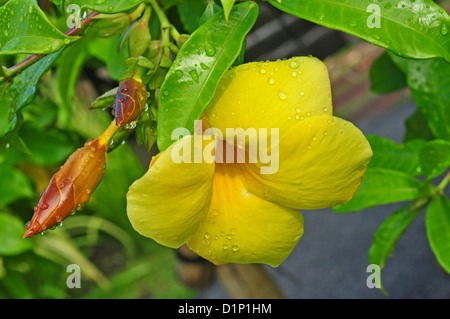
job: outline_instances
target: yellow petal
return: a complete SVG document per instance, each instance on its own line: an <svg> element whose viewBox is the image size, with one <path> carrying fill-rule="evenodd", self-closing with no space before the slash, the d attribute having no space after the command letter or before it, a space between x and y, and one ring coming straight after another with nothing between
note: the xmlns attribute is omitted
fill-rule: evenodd
<svg viewBox="0 0 450 319"><path fill-rule="evenodd" d="M128 216L135 230L144 236L152 238L160 244L174 248L178 247L187 242L196 230L200 222L206 217L211 201L215 162L209 163L205 162L195 163L194 158L194 151L202 150L210 143L215 143L215 141L204 141L197 144L192 136L187 136L173 144L153 161L151 167L143 177L133 183L127 195L127 210ZM189 149L191 150L190 160L179 162L179 158L173 156L172 151L176 154L186 154Z"/></svg>
<svg viewBox="0 0 450 319"><path fill-rule="evenodd" d="M303 217L299 212L264 200L248 192L244 186L243 179L245 179L245 164L216 164L216 169L211 206L207 217L199 227L194 235L187 244L194 252L216 264L232 263L264 263L276 267L290 254L303 233Z"/></svg>
<svg viewBox="0 0 450 319"><path fill-rule="evenodd" d="M324 63L313 57L296 57L286 60L280 60L273 62L254 62L245 64L229 70L221 79L214 99L206 111L211 126L218 128L225 134L227 128L253 128L257 129L262 128L279 128L280 132L286 128L293 126L299 121L315 115L332 115L331 93L329 76Z"/></svg>
<svg viewBox="0 0 450 319"><path fill-rule="evenodd" d="M280 137L278 146L279 156L278 172L271 174L260 174L261 165L256 164L250 165L253 181L247 180L249 189L258 196L285 206L298 209L318 209L328 207L347 202L351 199L361 183L363 175L372 156L372 151L368 142L363 133L350 122L331 116L316 116L301 121Z"/></svg>

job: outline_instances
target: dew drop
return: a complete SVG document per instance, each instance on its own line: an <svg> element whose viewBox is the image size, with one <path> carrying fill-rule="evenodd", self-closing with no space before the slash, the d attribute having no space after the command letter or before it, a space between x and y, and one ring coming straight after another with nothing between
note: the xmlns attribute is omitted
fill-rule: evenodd
<svg viewBox="0 0 450 319"><path fill-rule="evenodd" d="M297 69L299 67L299 63L295 61L291 61L289 64L289 66L293 69Z"/></svg>
<svg viewBox="0 0 450 319"><path fill-rule="evenodd" d="M327 106L326 108L325 106L323 109L324 112L327 112L328 110Z"/></svg>
<svg viewBox="0 0 450 319"><path fill-rule="evenodd" d="M287 98L287 94L285 92L281 91L279 93L279 98L282 100L286 100Z"/></svg>
<svg viewBox="0 0 450 319"><path fill-rule="evenodd" d="M259 71L260 74L266 74L267 71L265 70L267 69L261 68Z"/></svg>
<svg viewBox="0 0 450 319"><path fill-rule="evenodd" d="M268 81L269 84L271 85L275 84L275 80L273 78L269 78Z"/></svg>
<svg viewBox="0 0 450 319"><path fill-rule="evenodd" d="M175 75L179 78L181 78L183 75L183 71L179 70L175 70Z"/></svg>
<svg viewBox="0 0 450 319"><path fill-rule="evenodd" d="M291 73L291 76L295 78L296 76L297 78L298 73L294 71Z"/></svg>
<svg viewBox="0 0 450 319"><path fill-rule="evenodd" d="M223 244L223 249L226 250L228 249L228 244Z"/></svg>
<svg viewBox="0 0 450 319"><path fill-rule="evenodd" d="M304 96L306 94L302 91L300 92L299 93L300 96Z"/></svg>
<svg viewBox="0 0 450 319"><path fill-rule="evenodd" d="M300 119L300 115L298 114L297 113L295 117L298 121Z"/></svg>
<svg viewBox="0 0 450 319"><path fill-rule="evenodd" d="M27 230L29 229L31 225L31 221L28 221L25 225L25 226Z"/></svg>
<svg viewBox="0 0 450 319"><path fill-rule="evenodd" d="M448 34L448 28L446 24L443 24L441 28L441 34L445 36L446 35Z"/></svg>
<svg viewBox="0 0 450 319"><path fill-rule="evenodd" d="M194 81L198 83L199 81L199 76L196 70L195 69L191 69L193 70L189 71L189 74Z"/></svg>
<svg viewBox="0 0 450 319"><path fill-rule="evenodd" d="M47 203L43 203L40 208L43 210L47 209L49 206Z"/></svg>
<svg viewBox="0 0 450 319"><path fill-rule="evenodd" d="M237 245L233 245L231 249L232 249L233 252L238 252L239 250L239 246Z"/></svg>

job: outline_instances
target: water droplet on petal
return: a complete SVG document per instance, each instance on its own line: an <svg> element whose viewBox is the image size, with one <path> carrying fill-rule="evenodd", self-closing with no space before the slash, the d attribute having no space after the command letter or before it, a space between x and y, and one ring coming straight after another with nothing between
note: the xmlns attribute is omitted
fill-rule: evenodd
<svg viewBox="0 0 450 319"><path fill-rule="evenodd" d="M233 245L232 248L233 253L234 252L238 252L240 248L239 247L238 245Z"/></svg>
<svg viewBox="0 0 450 319"><path fill-rule="evenodd" d="M282 100L286 100L287 98L287 94L285 92L281 91L279 93L279 98Z"/></svg>
<svg viewBox="0 0 450 319"><path fill-rule="evenodd" d="M295 61L291 61L289 64L289 66L293 69L297 69L299 67L299 63Z"/></svg>
<svg viewBox="0 0 450 319"><path fill-rule="evenodd" d="M269 84L271 85L275 84L275 80L273 78L269 78L268 81Z"/></svg>

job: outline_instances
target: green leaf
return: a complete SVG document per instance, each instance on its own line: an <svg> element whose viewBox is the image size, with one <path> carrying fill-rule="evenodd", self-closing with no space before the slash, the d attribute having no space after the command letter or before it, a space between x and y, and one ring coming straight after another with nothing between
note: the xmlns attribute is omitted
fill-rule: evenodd
<svg viewBox="0 0 450 319"><path fill-rule="evenodd" d="M334 211L339 212L353 212L379 205L392 203L416 199L420 197L420 192L421 182L412 176L402 172L380 168L367 169L360 187L353 197L354 198L347 203L338 205L333 208Z"/></svg>
<svg viewBox="0 0 450 319"><path fill-rule="evenodd" d="M178 14L185 30L189 33L193 33L199 26L202 15L208 3L204 0L190 0L178 5L177 6Z"/></svg>
<svg viewBox="0 0 450 319"><path fill-rule="evenodd" d="M9 120L10 124L5 134L6 135L13 136L20 126L22 116L21 112L22 108L31 103L36 95L38 83L43 74L47 71L56 59L61 53L63 49L61 50L46 56L41 59L14 78L14 82L7 90L12 102L10 105L10 115Z"/></svg>
<svg viewBox="0 0 450 319"><path fill-rule="evenodd" d="M235 2L235 0L221 0L221 1L224 11L225 19L228 23L229 15L233 6Z"/></svg>
<svg viewBox="0 0 450 319"><path fill-rule="evenodd" d="M27 123L22 126L20 131L20 135L25 143L28 147L31 153L28 160L38 165L54 165L61 164L76 148L76 146L69 137L66 132L55 128L44 130L40 130Z"/></svg>
<svg viewBox="0 0 450 319"><path fill-rule="evenodd" d="M450 16L438 5L430 0L403 1L393 0L386 0L377 3L372 0L283 0L279 3L275 0L268 0L272 5L288 13L324 26L351 34L371 43L391 50L402 56L421 59L441 57L450 62L450 36L447 31L450 26Z"/></svg>
<svg viewBox="0 0 450 319"><path fill-rule="evenodd" d="M419 156L420 151L426 142L421 140L413 140L402 145L395 142L389 139L374 135L368 135L367 138L372 148L374 154L369 165L370 168L384 168L403 172L415 176L422 175L422 168Z"/></svg>
<svg viewBox="0 0 450 319"><path fill-rule="evenodd" d="M397 242L404 232L421 211L420 209L413 209L413 204L408 204L395 212L386 219L378 228L374 236L373 242L369 250L369 263L379 265L381 269L383 269L387 258L393 254L395 246Z"/></svg>
<svg viewBox="0 0 450 319"><path fill-rule="evenodd" d="M370 89L374 92L380 94L386 94L394 92L402 89L407 86L405 74L392 61L388 53L386 51L374 62L370 70L370 79L371 85Z"/></svg>
<svg viewBox="0 0 450 319"><path fill-rule="evenodd" d="M60 115L59 119L63 127L67 126L68 119L70 115L68 111L73 100L77 83L87 57L87 43L94 38L95 34L94 32L86 32L81 40L64 50L59 61L57 68L57 87L59 98L61 103L60 108Z"/></svg>
<svg viewBox="0 0 450 319"><path fill-rule="evenodd" d="M429 206L426 213L425 223L426 225L428 239L432 250L434 253L440 265L444 268L446 272L450 274L450 202L448 198L442 195L434 199Z"/></svg>
<svg viewBox="0 0 450 319"><path fill-rule="evenodd" d="M4 212L0 212L0 255L10 256L17 255L29 250L33 247L33 241L29 240L22 239L25 227L22 221L16 217L10 214Z"/></svg>
<svg viewBox="0 0 450 319"><path fill-rule="evenodd" d="M122 75L126 70L125 61L128 57L128 50L125 46L120 50L118 49L120 41L120 36L115 36L108 38L96 38L89 42L88 47L89 53L98 59L106 64L110 77L115 80L119 80Z"/></svg>
<svg viewBox="0 0 450 319"><path fill-rule="evenodd" d="M420 160L422 164L423 170L428 179L431 179L440 175L450 166L450 142L442 140L433 140L435 141L428 142L422 149L420 153Z"/></svg>
<svg viewBox="0 0 450 319"><path fill-rule="evenodd" d="M69 4L75 4L79 6L83 9L89 9L103 13L115 13L122 12L126 11L135 7L141 3L145 2L145 0L105 0L101 1L97 0L66 0L64 1L66 9Z"/></svg>
<svg viewBox="0 0 450 319"><path fill-rule="evenodd" d="M206 7L199 21L199 25L198 26L202 25L210 18L214 15L218 13L223 11L223 8L215 3L214 1L210 1Z"/></svg>
<svg viewBox="0 0 450 319"><path fill-rule="evenodd" d="M66 45L78 39L77 37L69 37L65 35L53 26L34 0L10 0L7 4L0 8L0 55L24 53L35 54L49 54L57 51Z"/></svg>
<svg viewBox="0 0 450 319"><path fill-rule="evenodd" d="M177 57L169 71L161 88L159 99L158 128L158 147L163 151L174 142L171 138L172 131L177 128L186 128L193 132L195 120L199 118L214 96L220 78L236 59L240 52L244 38L254 24L258 15L258 5L253 2L244 2L233 7L227 24L223 14L218 13L212 17L204 24L195 31L182 47Z"/></svg>
<svg viewBox="0 0 450 319"><path fill-rule="evenodd" d="M402 58L391 53L390 55L392 59L407 75L407 82L412 94L414 100L418 108L427 119L428 125L435 136L441 139L450 140L450 109L449 105L450 97L450 64L441 59L417 60Z"/></svg>
<svg viewBox="0 0 450 319"><path fill-rule="evenodd" d="M410 117L406 119L405 123L406 131L403 142L407 142L415 139L430 140L434 139L434 136L429 127L426 118L420 110L416 110Z"/></svg>
<svg viewBox="0 0 450 319"><path fill-rule="evenodd" d="M2 163L0 166L0 205L6 205L11 203L19 199L26 198L32 198L33 194L33 190L30 182L26 175L12 166Z"/></svg>

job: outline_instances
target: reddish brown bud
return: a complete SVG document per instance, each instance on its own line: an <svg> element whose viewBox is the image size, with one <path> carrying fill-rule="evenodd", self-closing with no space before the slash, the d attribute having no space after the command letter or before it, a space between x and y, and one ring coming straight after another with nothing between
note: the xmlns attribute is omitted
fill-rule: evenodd
<svg viewBox="0 0 450 319"><path fill-rule="evenodd" d="M115 97L115 107L114 114L116 121L116 126L123 126L137 119L145 108L148 95L145 86L140 82L132 78L128 78L121 82L119 88Z"/></svg>
<svg viewBox="0 0 450 319"><path fill-rule="evenodd" d="M52 228L58 224L64 219L77 210L80 210L89 199L92 193L101 180L104 174L106 161L106 139L103 137L86 142L84 146L75 151L68 159L58 172L54 174L46 190L42 193L41 198L38 204L35 208L35 212L32 218L26 225L26 231L23 238L30 237L47 229Z"/></svg>

